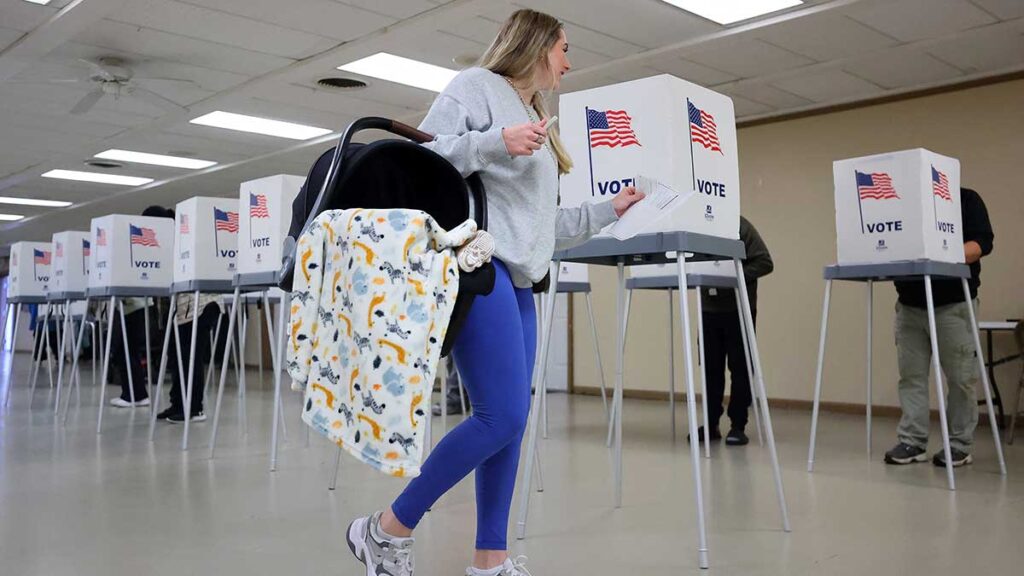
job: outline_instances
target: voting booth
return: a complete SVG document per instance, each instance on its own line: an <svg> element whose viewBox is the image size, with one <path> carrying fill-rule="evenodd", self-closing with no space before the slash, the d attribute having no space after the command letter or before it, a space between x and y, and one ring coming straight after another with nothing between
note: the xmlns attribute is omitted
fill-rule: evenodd
<svg viewBox="0 0 1024 576"><path fill-rule="evenodd" d="M282 247L291 222L292 203L305 181L305 177L292 175L276 175L241 183L239 196L240 222L238 237L239 250L237 270L241 285L275 284L283 258Z"/></svg>
<svg viewBox="0 0 1024 576"><path fill-rule="evenodd" d="M734 108L731 98L668 74L561 95L559 109L559 131L575 166L571 172L561 177L561 202L564 207L607 200L634 182L638 175L656 179L678 192L695 191L695 197L644 232L686 231L730 239L739 239L739 177Z"/></svg>
<svg viewBox="0 0 1024 576"><path fill-rule="evenodd" d="M84 299L88 284L89 262L91 255L91 246L90 233L82 231L64 231L53 235L52 277L49 287L49 295L51 299L64 300L79 300Z"/></svg>
<svg viewBox="0 0 1024 576"><path fill-rule="evenodd" d="M236 269L236 260L240 217L238 200L231 198L195 197L176 204L176 233L174 237L174 250L173 291L212 290L230 290Z"/></svg>
<svg viewBox="0 0 1024 576"><path fill-rule="evenodd" d="M122 291L127 296L166 295L172 281L172 271L174 240L174 220L167 218L149 217L129 215L110 215L94 219L91 223L91 261L88 287L90 296L109 296Z"/></svg>
<svg viewBox="0 0 1024 576"><path fill-rule="evenodd" d="M53 256L51 243L45 242L23 242L15 242L11 247L10 264L10 274L8 292L8 298L14 302L39 303L46 301L52 279L51 274Z"/></svg>
<svg viewBox="0 0 1024 576"><path fill-rule="evenodd" d="M880 263L915 260L928 260L953 263L964 263L960 200L960 168L958 160L936 154L924 149L911 150L837 161L833 163L837 238L837 259L839 264Z"/></svg>

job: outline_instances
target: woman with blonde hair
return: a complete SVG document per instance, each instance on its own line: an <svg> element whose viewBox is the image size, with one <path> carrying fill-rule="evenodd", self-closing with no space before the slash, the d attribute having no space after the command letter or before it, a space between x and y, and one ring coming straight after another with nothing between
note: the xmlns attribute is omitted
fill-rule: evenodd
<svg viewBox="0 0 1024 576"><path fill-rule="evenodd" d="M351 523L346 537L353 554L366 565L366 576L413 576L412 532L431 505L472 471L476 472L477 533L474 560L466 576L526 576L523 560L510 560L507 551L507 523L516 480L522 436L528 417L535 350L536 317L531 287L545 277L554 251L580 244L617 219L644 195L629 187L609 201L572 208L558 208L558 178L573 167L554 127L550 130L542 92L557 90L562 76L570 70L567 39L561 23L554 17L529 9L512 13L476 67L460 72L437 98L419 128L437 137L425 145L452 163L465 176L478 173L487 190L488 230L495 239L496 282L491 294L475 299L453 349L457 369L469 394L473 414L444 437L423 464L420 473L389 508Z"/></svg>

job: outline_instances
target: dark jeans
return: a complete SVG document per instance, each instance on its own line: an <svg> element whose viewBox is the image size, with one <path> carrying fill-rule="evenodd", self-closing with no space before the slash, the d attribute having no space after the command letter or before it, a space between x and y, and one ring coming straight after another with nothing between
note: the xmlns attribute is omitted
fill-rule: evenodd
<svg viewBox="0 0 1024 576"><path fill-rule="evenodd" d="M199 315L196 339L196 361L193 370L193 386L191 402L191 414L203 411L204 399L205 372L204 365L208 365L211 360L211 352L210 339L215 327L220 312L218 306L214 304L208 304ZM172 384L170 388L170 406L173 411L183 413L184 401L182 397L182 387L179 383L176 352L172 343L169 353L168 371L170 371ZM183 366L182 373L185 379L184 385L187 386L188 380L187 368L189 364L192 326L192 322L178 325L178 336L180 340Z"/></svg>
<svg viewBox="0 0 1024 576"><path fill-rule="evenodd" d="M711 427L716 428L723 413L723 402L725 386L725 370L727 364L731 377L731 387L728 414L733 428L743 429L748 421L748 411L752 402L751 391L738 311L705 313L703 317L705 354L709 417ZM753 314L756 325L756 309Z"/></svg>
<svg viewBox="0 0 1024 576"><path fill-rule="evenodd" d="M127 332L129 358L126 364L124 339L122 335L120 312L116 313L114 317L111 345L110 368L113 382L120 382L122 389L120 397L126 401L131 401L131 392L129 388L128 370L130 366L134 391L135 402L148 398L148 384L142 362L145 357L145 309L139 309L124 316L125 327Z"/></svg>

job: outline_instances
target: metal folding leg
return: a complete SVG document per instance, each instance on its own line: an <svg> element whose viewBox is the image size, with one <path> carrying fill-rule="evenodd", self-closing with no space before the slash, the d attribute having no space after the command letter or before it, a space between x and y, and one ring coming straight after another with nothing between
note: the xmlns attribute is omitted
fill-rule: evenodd
<svg viewBox="0 0 1024 576"><path fill-rule="evenodd" d="M595 318L593 312L591 293L589 291L585 293L585 297L591 330L594 349L601 386L600 392L605 412L606 418L610 417L609 407L606 390L606 384L596 327Z"/></svg>
<svg viewBox="0 0 1024 576"><path fill-rule="evenodd" d="M211 435L209 442L210 459L214 458L217 437L224 393L228 369L228 363L227 359L231 356L232 345L236 337L236 323L240 309L239 305L240 299L240 289L236 287L229 314L229 318L225 348L225 359L221 367Z"/></svg>
<svg viewBox="0 0 1024 576"><path fill-rule="evenodd" d="M687 296L687 286L685 256L682 251L675 254L677 264L678 292L684 346L685 378L687 389L688 426L691 439L698 439L697 414L692 353L692 345L690 339L690 317ZM690 447L691 461L696 505L698 536L698 567L705 569L709 567L709 553L708 548L699 449L699 444L691 440Z"/></svg>
<svg viewBox="0 0 1024 576"><path fill-rule="evenodd" d="M279 305L278 331L276 335L275 344L272 348L272 363L274 371L274 405L271 444L271 455L270 468L271 472L276 471L279 444L278 439L278 428L283 419L283 406L281 394L281 386L285 337L288 332L286 324L288 305L283 298ZM273 337L274 333L269 313L267 313L268 333ZM268 311L270 310L268 294L264 293L264 304Z"/></svg>
<svg viewBox="0 0 1024 576"><path fill-rule="evenodd" d="M99 403L97 425L97 435L101 434L102 430L102 423L107 385L106 384L109 372L114 318L119 300L117 296L112 296L109 302L108 310L106 342L104 349L104 355L100 386L101 392Z"/></svg>
<svg viewBox="0 0 1024 576"><path fill-rule="evenodd" d="M10 397L14 382L13 376L14 372L16 348L22 307L21 303L15 304L8 304L8 312L3 324L3 333L5 336L8 323L13 324L12 328L11 345L11 360L9 365L9 369L4 403L4 407L9 406ZM1 351L3 346L0 346Z"/></svg>
<svg viewBox="0 0 1024 576"><path fill-rule="evenodd" d="M47 303L42 323L37 322L37 329L38 343L37 358L35 358L30 381L30 390L29 407L31 407L38 378L38 373L42 363L44 352L45 351L47 355L47 362L51 356L49 349L48 326L49 319L51 312L51 306Z"/></svg>
<svg viewBox="0 0 1024 576"><path fill-rule="evenodd" d="M950 490L955 490L955 482L951 452L946 407L946 401L943 383L938 345L932 288L932 280L930 275L925 275L926 300L934 379L937 397L943 446L943 451L945 458L948 485Z"/></svg>
<svg viewBox="0 0 1024 576"><path fill-rule="evenodd" d="M619 323L619 328L622 333L622 339L618 342L622 345L617 353L621 363L624 367L624 351L626 336L628 333L628 328L633 290L625 290L623 281L623 289L625 293L624 313L625 317L623 321ZM612 448L615 430L615 419L622 413L618 409L618 402L613 393L612 412L612 416L609 420L606 445Z"/></svg>
<svg viewBox="0 0 1024 576"><path fill-rule="evenodd" d="M995 411L993 405L991 385L984 361L975 312L969 289L967 278L961 278L962 286L969 313L969 317L971 324L971 330L975 346L975 355L979 365L979 372L984 391L990 427L992 433L1001 473L1005 476L1007 471L1002 446L1000 442L999 431L996 421Z"/></svg>
<svg viewBox="0 0 1024 576"><path fill-rule="evenodd" d="M184 428L182 437L181 450L186 451L188 447L188 438L190 429L191 415L191 402L194 383L194 378L195 366L197 362L196 355L197 339L199 315L199 300L200 292L196 290L193 294L193 303L192 322L190 344L190 351L187 376L187 385L185 393L183 397L184 401L183 411L184 417Z"/></svg>
<svg viewBox="0 0 1024 576"><path fill-rule="evenodd" d="M136 401L134 389L133 372L131 368L131 357L127 334L124 307L124 301L119 299L118 303L120 315L120 320L126 365L128 378L130 402L134 405Z"/></svg>
<svg viewBox="0 0 1024 576"><path fill-rule="evenodd" d="M873 371L873 281L869 279L866 283L867 291L866 358L866 441L868 459L870 462L872 455L872 437Z"/></svg>
<svg viewBox="0 0 1024 576"><path fill-rule="evenodd" d="M523 539L525 535L531 491L531 483L537 459L534 455L537 449L537 438L539 425L541 400L545 391L542 370L534 370L532 386L535 390L531 402L531 410L529 415L527 448L525 462L517 527L517 539ZM542 319L546 316L553 317L554 295L557 288L560 269L560 262L556 261L551 269L551 279L548 299L545 303L549 314L542 312ZM546 367L551 329L549 324L541 333L538 351L538 364Z"/></svg>
<svg viewBox="0 0 1024 576"><path fill-rule="evenodd" d="M698 337L698 351L701 370L702 400L701 400L703 415L704 431L703 444L705 452L705 458L710 458L711 429L710 425L706 359L702 301L699 288L698 287L696 297L696 311L698 327L697 335Z"/></svg>
<svg viewBox="0 0 1024 576"><path fill-rule="evenodd" d="M744 354L752 402L752 411L754 416L756 429L760 446L764 445L759 403L750 356L749 340L744 320L739 311L742 307L740 299L739 292L734 290L736 301L737 318L739 319L741 336L743 341Z"/></svg>
<svg viewBox="0 0 1024 576"><path fill-rule="evenodd" d="M152 398L152 404L153 408L151 412L149 431L149 439L151 443L154 438L156 420L162 395L163 384L166 373L167 364L169 360L169 348L172 335L172 330L176 330L175 320L176 304L177 298L170 298L170 303L168 313L166 326L161 353L160 367L158 373L155 391Z"/></svg>
<svg viewBox="0 0 1024 576"><path fill-rule="evenodd" d="M808 472L813 472L814 460L821 394L824 359L827 336L828 321L832 283L832 279L826 279L819 340L812 414L811 432L808 453L807 468Z"/></svg>
<svg viewBox="0 0 1024 576"><path fill-rule="evenodd" d="M73 377L78 378L79 384L75 388L80 390L79 360L86 327L90 299L88 296L85 301L85 311L83 314L77 341L74 345L74 353L71 370ZM62 419L62 424L66 426L71 400L72 391L69 384L67 394L67 398ZM95 367L96 349L98 345L94 334L91 347L93 350L93 380L95 386ZM93 324L94 333L95 335L95 324Z"/></svg>
<svg viewBox="0 0 1024 576"><path fill-rule="evenodd" d="M741 295L741 313L747 326L748 340L753 361L757 386L757 393L760 403L773 473L783 529L787 532L791 530L781 471L777 451L764 378L764 372L760 359L756 333L746 283L738 280L737 284ZM742 265L739 259L735 257L734 262L737 278L742 279L744 275Z"/></svg>
<svg viewBox="0 0 1024 576"><path fill-rule="evenodd" d="M72 329L70 308L72 302L66 301L66 309L63 318L63 322L64 330L59 334L58 351L58 371L56 392L54 404L54 413L55 417L59 415L60 401L63 382L65 359L65 353L69 351L65 349L65 343ZM74 338L71 336L71 347L74 348ZM73 376L69 380L69 391L73 380Z"/></svg>

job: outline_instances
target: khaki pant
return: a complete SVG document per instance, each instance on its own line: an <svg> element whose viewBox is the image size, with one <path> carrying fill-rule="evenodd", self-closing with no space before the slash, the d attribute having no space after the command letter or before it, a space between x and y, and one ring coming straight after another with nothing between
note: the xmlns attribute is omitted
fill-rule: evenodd
<svg viewBox="0 0 1024 576"><path fill-rule="evenodd" d="M936 308L935 315L940 364L948 385L947 414L951 447L970 453L973 437L978 420L978 409L975 384L978 380L978 365L967 304L962 302ZM899 441L923 449L927 448L930 424L929 375L932 359L927 310L896 304L895 329L900 377L899 392L902 415L897 431ZM977 300L974 304L977 311Z"/></svg>

